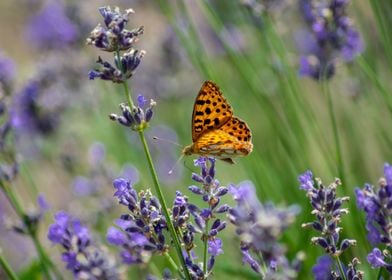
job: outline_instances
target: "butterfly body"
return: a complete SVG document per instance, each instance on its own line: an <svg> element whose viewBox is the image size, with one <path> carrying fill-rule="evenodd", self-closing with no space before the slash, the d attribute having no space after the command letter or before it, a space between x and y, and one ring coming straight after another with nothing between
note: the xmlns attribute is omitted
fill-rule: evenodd
<svg viewBox="0 0 392 280"><path fill-rule="evenodd" d="M210 81L206 81L201 88L195 101L192 118L192 136L193 144L184 148L183 154L187 155L196 154L204 156L212 156L230 163L234 163L232 157L248 155L253 150L253 145L251 141L251 133L246 123L242 120L234 116L230 105L225 99L217 85Z"/></svg>

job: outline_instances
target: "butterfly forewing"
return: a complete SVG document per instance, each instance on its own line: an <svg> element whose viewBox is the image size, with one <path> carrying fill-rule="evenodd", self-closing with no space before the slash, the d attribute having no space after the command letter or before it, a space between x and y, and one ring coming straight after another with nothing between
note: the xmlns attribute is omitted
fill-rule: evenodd
<svg viewBox="0 0 392 280"><path fill-rule="evenodd" d="M202 86L196 99L193 110L192 121L192 139L194 143L201 135L207 131L211 130L215 130L219 128L225 124L229 120L230 120L233 114L231 107L223 96L218 86L214 83L210 81L206 81Z"/></svg>

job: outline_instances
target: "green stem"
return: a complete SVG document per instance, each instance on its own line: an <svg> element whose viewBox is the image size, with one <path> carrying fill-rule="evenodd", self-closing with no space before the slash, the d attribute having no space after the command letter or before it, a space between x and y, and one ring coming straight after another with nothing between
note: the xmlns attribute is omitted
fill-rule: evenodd
<svg viewBox="0 0 392 280"><path fill-rule="evenodd" d="M0 181L0 186L3 190L10 203L19 217L23 223L27 230L27 233L32 239L40 260L40 264L43 272L47 279L51 279L48 267L49 266L52 268L58 279L62 279L61 275L48 257L36 235L34 231L30 226L26 220L26 215L18 199L15 194L14 194L10 185L6 185L3 181Z"/></svg>
<svg viewBox="0 0 392 280"><path fill-rule="evenodd" d="M339 177L342 182L345 182L344 173L344 168L343 163L341 146L338 129L337 124L336 117L334 113L334 107L333 100L331 92L329 89L329 86L328 81L325 77L323 80L323 87L324 91L327 96L328 104L328 108L329 116L331 121L334 139L335 144L336 148L336 158L338 166L338 170L337 170ZM346 184L342 184L343 188Z"/></svg>
<svg viewBox="0 0 392 280"><path fill-rule="evenodd" d="M3 256L2 250L0 248L0 265L3 269L10 280L17 280L18 278L14 271L13 271L11 267L4 257Z"/></svg>
<svg viewBox="0 0 392 280"><path fill-rule="evenodd" d="M205 276L207 272L207 261L208 243L208 237L207 239L208 233L208 221L209 223L208 219L205 224L204 241L203 259L203 272Z"/></svg>
<svg viewBox="0 0 392 280"><path fill-rule="evenodd" d="M341 277L343 280L347 280L346 276L344 272L342 264L340 260L339 256L337 256L335 257L338 267Z"/></svg>
<svg viewBox="0 0 392 280"><path fill-rule="evenodd" d="M159 200L161 204L162 210L166 219L167 225L170 233L173 239L174 245L177 252L178 258L179 258L185 274L186 279L191 279L189 272L186 265L185 260L182 254L181 244L177 235L169 214L166 204L159 182L158 178L152 159L147 143L145 136L143 131L139 131L139 134L147 160L152 178L153 178L154 186Z"/></svg>
<svg viewBox="0 0 392 280"><path fill-rule="evenodd" d="M378 271L376 279L378 280L381 279L382 269L382 267L380 267Z"/></svg>
<svg viewBox="0 0 392 280"><path fill-rule="evenodd" d="M175 271L179 271L179 268L176 263L175 263L173 259L168 253L164 253L164 255L167 259L169 262L171 266Z"/></svg>

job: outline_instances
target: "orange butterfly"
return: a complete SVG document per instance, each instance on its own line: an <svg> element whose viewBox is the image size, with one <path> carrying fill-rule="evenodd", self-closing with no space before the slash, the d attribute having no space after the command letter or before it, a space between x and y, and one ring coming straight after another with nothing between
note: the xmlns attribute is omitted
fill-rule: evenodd
<svg viewBox="0 0 392 280"><path fill-rule="evenodd" d="M218 86L211 81L206 81L202 86L195 101L192 117L192 138L193 144L185 147L183 151L184 155L198 154L204 156L212 156L232 164L234 163L231 157L238 156L246 156L252 151L253 147L251 140L251 132L246 123L233 115L232 109L222 94Z"/></svg>

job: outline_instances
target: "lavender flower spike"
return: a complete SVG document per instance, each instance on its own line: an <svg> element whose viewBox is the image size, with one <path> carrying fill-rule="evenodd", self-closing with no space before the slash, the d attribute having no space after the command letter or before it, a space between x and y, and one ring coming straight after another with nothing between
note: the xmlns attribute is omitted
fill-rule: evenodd
<svg viewBox="0 0 392 280"><path fill-rule="evenodd" d="M128 17L133 11L129 9L122 15L118 7L113 10L109 7L101 7L99 10L104 19L105 25L103 28L99 23L87 39L87 44L92 45L101 50L109 52L116 53L114 64L103 60L100 56L96 62L102 66L99 69L91 70L88 74L90 80L93 80L97 78L104 80L109 80L115 83L124 83L127 79L131 78L146 52L143 50L134 49L134 45L137 41L139 36L143 33L143 27L141 27L131 30L126 29L128 22ZM120 51L126 52L120 55Z"/></svg>
<svg viewBox="0 0 392 280"><path fill-rule="evenodd" d="M316 219L314 221L303 224L302 227L307 228L312 228L317 232L318 236L311 238L311 243L319 246L330 256L337 259L337 266L342 267L339 257L343 252L352 246L356 245L356 240L350 239L345 239L340 242L340 232L342 229L339 225L342 215L348 213L347 209L341 207L343 203L348 201L350 197L337 197L336 193L336 189L341 183L339 179L327 186L323 185L320 179L314 180L311 172L307 171L298 177L300 184L300 189L306 190L311 205L313 209L311 213L315 215ZM313 271L316 279L325 279L321 275L329 275L332 277L327 279L362 279L363 272L357 271L356 266L359 262L355 257L348 265L349 269L345 271L342 269L337 272L332 269L336 266L329 265L330 261L325 257L319 259L318 264L314 266ZM339 275L343 271L344 275ZM312 183L316 180L316 184Z"/></svg>
<svg viewBox="0 0 392 280"><path fill-rule="evenodd" d="M153 196L149 190L143 191L138 194L129 181L123 178L118 178L113 181L113 185L115 189L114 197L117 197L119 203L127 207L127 213L120 216L116 223L117 227L110 227L107 233L107 239L110 244L117 246L121 248L121 257L124 263L129 265L147 263L154 253L164 253L168 251L169 247L165 242L165 238L164 234L167 229L166 221L162 213L161 207L156 197Z"/></svg>

